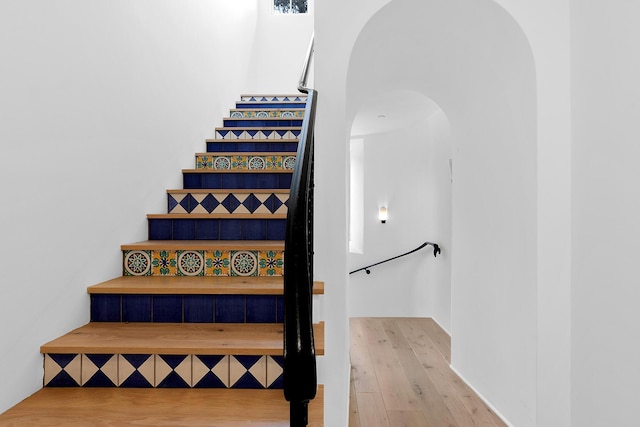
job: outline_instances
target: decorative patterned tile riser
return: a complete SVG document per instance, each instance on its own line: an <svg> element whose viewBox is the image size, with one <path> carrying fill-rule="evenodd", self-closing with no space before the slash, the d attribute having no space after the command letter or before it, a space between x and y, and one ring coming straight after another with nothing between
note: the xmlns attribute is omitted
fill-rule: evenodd
<svg viewBox="0 0 640 427"><path fill-rule="evenodd" d="M174 323L283 323L283 297L279 295L181 295L91 294L91 302L90 317L92 322L133 322Z"/></svg>
<svg viewBox="0 0 640 427"><path fill-rule="evenodd" d="M197 214L204 214L208 213L221 214L241 213L246 214L287 214L287 208L286 204L289 197L289 192L275 193L233 193L229 192L213 193L200 193L168 192L168 213L173 214L184 214L188 213Z"/></svg>
<svg viewBox="0 0 640 427"><path fill-rule="evenodd" d="M284 240L286 231L286 219L189 219L164 219L148 218L148 240Z"/></svg>
<svg viewBox="0 0 640 427"><path fill-rule="evenodd" d="M282 375L283 356L209 355L109 354L44 354L44 387L115 387L138 388L233 388L256 389L281 389L283 385Z"/></svg>
<svg viewBox="0 0 640 427"><path fill-rule="evenodd" d="M196 169L203 170L294 170L296 158L295 155L241 155L227 156L198 154L196 157Z"/></svg>
<svg viewBox="0 0 640 427"><path fill-rule="evenodd" d="M183 189L225 189L229 190L238 189L290 189L292 174L285 172L277 172L273 173L267 172L255 173L249 172L239 173L227 172L229 173L205 172L183 172Z"/></svg>
<svg viewBox="0 0 640 427"><path fill-rule="evenodd" d="M287 110L277 109L249 110L247 109L238 109L230 111L230 118L299 118L304 118L304 110L300 109L296 110L292 109Z"/></svg>
<svg viewBox="0 0 640 427"><path fill-rule="evenodd" d="M306 101L307 95L302 94L282 95L253 94L241 95L241 101L250 102L285 102Z"/></svg>
<svg viewBox="0 0 640 427"><path fill-rule="evenodd" d="M214 250L123 250L123 276L238 276L242 277L261 276L283 276L284 252L277 250Z"/></svg>
<svg viewBox="0 0 640 427"><path fill-rule="evenodd" d="M270 140L273 142L250 142L252 140L240 142L232 140L208 140L206 152L215 152L287 152L296 153L298 144L297 140L290 142L282 140Z"/></svg>
<svg viewBox="0 0 640 427"><path fill-rule="evenodd" d="M261 129L231 128L227 129L221 128L216 128L215 133L215 139L230 140L265 140L293 140L298 138L301 132L299 128L295 129L286 129L288 128L270 130L266 129Z"/></svg>

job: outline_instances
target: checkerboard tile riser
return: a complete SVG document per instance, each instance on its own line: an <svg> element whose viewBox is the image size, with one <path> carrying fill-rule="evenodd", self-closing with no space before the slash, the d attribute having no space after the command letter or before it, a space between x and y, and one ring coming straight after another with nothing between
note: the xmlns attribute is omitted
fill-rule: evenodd
<svg viewBox="0 0 640 427"><path fill-rule="evenodd" d="M230 140L291 140L299 138L301 131L299 127L277 129L255 128L230 127L226 128L215 128L215 139Z"/></svg>
<svg viewBox="0 0 640 427"><path fill-rule="evenodd" d="M300 118L304 117L304 109L235 109L230 111L230 118Z"/></svg>
<svg viewBox="0 0 640 427"><path fill-rule="evenodd" d="M274 103L281 102L306 102L308 96L304 94L276 95L254 94L245 94L240 97L241 101L248 102L270 102Z"/></svg>
<svg viewBox="0 0 640 427"><path fill-rule="evenodd" d="M289 191L263 193L215 192L193 192L176 191L168 193L168 214L230 214L234 213L249 214L286 214Z"/></svg>
<svg viewBox="0 0 640 427"><path fill-rule="evenodd" d="M283 356L247 355L172 355L150 354L84 354L44 354L44 387L115 387L138 388L223 388L278 389L282 388L282 374Z"/></svg>
<svg viewBox="0 0 640 427"><path fill-rule="evenodd" d="M90 318L92 322L149 322L160 323L164 322L177 323L283 323L283 295L190 295L110 294L91 294Z"/></svg>

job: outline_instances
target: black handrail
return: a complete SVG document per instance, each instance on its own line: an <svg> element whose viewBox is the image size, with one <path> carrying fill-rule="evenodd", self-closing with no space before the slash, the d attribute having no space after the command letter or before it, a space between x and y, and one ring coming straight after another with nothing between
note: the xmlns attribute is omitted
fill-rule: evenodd
<svg viewBox="0 0 640 427"><path fill-rule="evenodd" d="M433 246L434 250L433 255L437 258L437 254L441 252L439 245L431 242L426 242L418 247L410 251L394 257L372 264L350 272L349 274L353 274L360 271L365 271L367 275L371 273L370 268L393 260L403 257L418 251L429 245Z"/></svg>
<svg viewBox="0 0 640 427"><path fill-rule="evenodd" d="M299 140L295 167L292 178L288 207L285 243L284 288L284 354L283 377L285 398L290 402L290 427L303 427L308 425L308 403L316 396L317 378L312 313L313 259L313 176L314 130L317 95L316 90L305 88L310 56L313 50L313 38L309 48L309 52L298 89L307 95L305 113Z"/></svg>

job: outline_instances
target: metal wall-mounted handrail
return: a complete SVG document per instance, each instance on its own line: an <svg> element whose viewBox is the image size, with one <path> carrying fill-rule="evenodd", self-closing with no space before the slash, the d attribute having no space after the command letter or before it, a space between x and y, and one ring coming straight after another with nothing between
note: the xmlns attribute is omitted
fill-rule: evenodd
<svg viewBox="0 0 640 427"><path fill-rule="evenodd" d="M392 257L383 261L378 262L356 270L350 272L349 274L353 274L360 271L365 271L367 275L371 273L370 268L393 260L403 257L418 251L429 245L433 246L434 249L433 254L435 258L441 251L439 245L431 242L426 242L418 247L410 251L397 256Z"/></svg>

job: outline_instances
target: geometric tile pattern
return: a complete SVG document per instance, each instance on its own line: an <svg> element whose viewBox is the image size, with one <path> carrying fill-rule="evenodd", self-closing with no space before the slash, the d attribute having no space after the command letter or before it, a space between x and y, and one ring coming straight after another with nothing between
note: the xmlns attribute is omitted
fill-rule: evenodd
<svg viewBox="0 0 640 427"><path fill-rule="evenodd" d="M287 213L287 208L286 204L289 198L289 192L258 193L204 192L196 193L168 192L168 214L186 213L201 214L229 214L233 213L252 214L283 214Z"/></svg>
<svg viewBox="0 0 640 427"><path fill-rule="evenodd" d="M235 109L231 111L230 118L300 118L304 117L304 109L262 109L258 110L244 109Z"/></svg>
<svg viewBox="0 0 640 427"><path fill-rule="evenodd" d="M142 294L92 294L91 299L91 322L162 322L185 323L283 323L283 295L261 295L227 294L218 295L198 294L181 295L177 294L162 295ZM97 355L91 361L91 374L97 374L98 369L112 381L117 381L110 369L112 361L104 360ZM106 319L101 311L94 311L94 304L102 299L108 299L105 303L109 305L114 315ZM50 360L58 365L52 365L56 370L56 376L70 361L62 360ZM69 372L70 368L64 368ZM78 377L74 373L73 378Z"/></svg>
<svg viewBox="0 0 640 427"><path fill-rule="evenodd" d="M265 139L272 140L290 140L297 139L299 136L301 131L299 127L293 128L284 128L280 129L276 128L271 129L259 128L235 128L216 128L215 133L215 139L232 140L240 139L245 140L261 140Z"/></svg>
<svg viewBox="0 0 640 427"><path fill-rule="evenodd" d="M283 356L246 355L180 355L140 354L44 354L44 387L114 387L137 388L206 388L281 389Z"/></svg>
<svg viewBox="0 0 640 427"><path fill-rule="evenodd" d="M183 251L164 250L160 249L147 251L123 251L124 259L130 259L132 253L143 252L148 255L148 262L145 270L137 270L132 273L126 263L124 263L123 275L128 276L282 276L284 264L284 251L278 250L251 250L231 251L227 250Z"/></svg>
<svg viewBox="0 0 640 427"><path fill-rule="evenodd" d="M306 95L244 95L240 97L242 102L277 102L300 101L306 101L307 97Z"/></svg>
<svg viewBox="0 0 640 427"><path fill-rule="evenodd" d="M245 155L223 156L204 154L196 154L196 169L209 170L293 170L295 165L295 156L287 155Z"/></svg>

